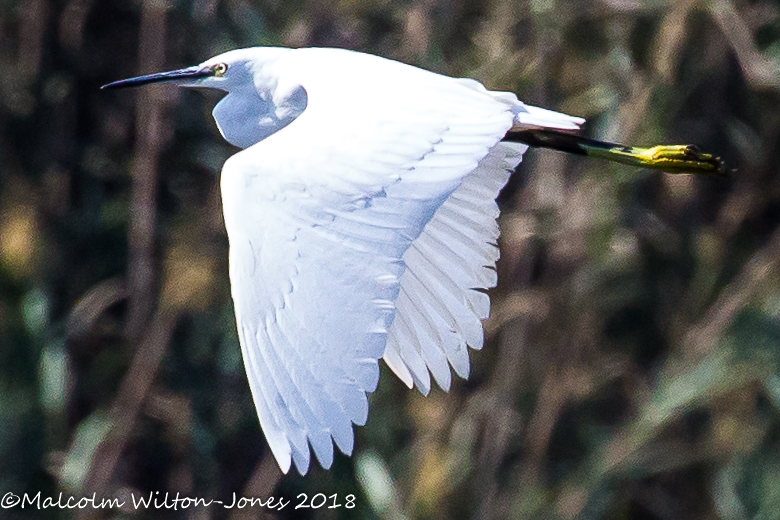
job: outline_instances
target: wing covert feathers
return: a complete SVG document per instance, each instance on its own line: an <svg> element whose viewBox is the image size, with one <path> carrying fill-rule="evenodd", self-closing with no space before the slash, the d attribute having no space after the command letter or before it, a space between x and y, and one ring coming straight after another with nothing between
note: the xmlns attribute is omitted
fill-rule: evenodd
<svg viewBox="0 0 780 520"><path fill-rule="evenodd" d="M579 123L573 118L524 106L511 94L489 92L475 82L455 80L375 57L327 49L301 49L284 54L273 66L285 89L303 87L308 97L306 109L286 127L229 158L222 172L223 208L230 246L230 279L243 358L262 429L283 472L293 465L304 475L310 466L312 450L325 469L333 463L333 442L346 455L353 451L353 424L364 425L368 411L367 393L376 390L381 357L405 384L429 393L432 378L445 390L451 386L451 369L462 378L469 374L468 348L481 349L483 340L481 321L489 315L489 300L484 291L495 285L498 235L496 198L527 147L499 141L513 125L529 123L565 128Z"/></svg>

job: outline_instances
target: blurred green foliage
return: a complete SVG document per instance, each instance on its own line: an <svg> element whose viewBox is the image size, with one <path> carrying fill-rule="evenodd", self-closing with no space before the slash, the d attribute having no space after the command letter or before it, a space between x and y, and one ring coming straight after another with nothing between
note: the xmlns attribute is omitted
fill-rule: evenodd
<svg viewBox="0 0 780 520"><path fill-rule="evenodd" d="M0 493L119 497L156 491L230 501L233 492L241 496L356 495L356 509L283 510L282 518L780 519L780 186L780 5L774 0L403 0L141 0L117 2L86 0L4 0L0 10ZM193 64L225 50L253 45L336 46L371 52L447 74L477 78L492 89L515 91L524 101L588 118L586 135L638 145L691 142L720 154L737 171L730 179L671 176L531 150L501 197L502 254L484 351L474 352L471 378L422 398L384 370L366 428L358 428L354 458L338 456L330 473L315 467L307 478L280 474L261 434L245 378L233 321L217 180L222 162L235 151L221 140L209 115L215 96L152 87L134 92L103 92L98 86L116 79ZM0 509L1 518L245 518L262 514L218 509L32 510Z"/></svg>

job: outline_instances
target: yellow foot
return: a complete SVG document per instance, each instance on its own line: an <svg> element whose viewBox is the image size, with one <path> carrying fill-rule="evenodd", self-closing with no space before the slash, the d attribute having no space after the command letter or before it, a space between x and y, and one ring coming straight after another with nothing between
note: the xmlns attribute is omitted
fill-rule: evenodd
<svg viewBox="0 0 780 520"><path fill-rule="evenodd" d="M608 158L615 161L677 174L706 174L727 175L727 169L721 159L710 154L702 153L695 145L659 145L649 148L628 147L622 148L613 148L607 152Z"/></svg>
<svg viewBox="0 0 780 520"><path fill-rule="evenodd" d="M702 152L694 145L661 145L645 148L627 146L548 129L531 129L508 132L504 139L509 141L524 143L530 146L553 149L569 153L578 154L637 167L656 169L675 174L704 174L727 175L728 171L722 160L718 157Z"/></svg>

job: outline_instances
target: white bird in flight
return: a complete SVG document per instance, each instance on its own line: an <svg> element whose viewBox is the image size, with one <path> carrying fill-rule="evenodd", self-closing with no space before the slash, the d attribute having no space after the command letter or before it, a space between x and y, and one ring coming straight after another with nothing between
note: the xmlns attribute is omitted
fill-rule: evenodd
<svg viewBox="0 0 780 520"><path fill-rule="evenodd" d="M326 470L333 462L333 442L348 456L353 451L353 424L364 425L368 414L367 394L377 389L380 357L407 386L428 394L432 377L442 389L449 390L452 370L463 379L469 375L468 348L481 349L483 342L482 320L488 317L491 303L485 291L497 284L498 234L496 198L530 144L679 173L724 173L721 162L688 146L663 146L641 149L579 137L561 131L578 131L583 119L524 104L512 93L490 91L476 80L451 78L384 58L341 49L314 48L296 49L259 47L229 51L193 67L113 82L104 89L171 81L183 86L210 88L228 92L212 112L223 138L242 149L224 163L221 179L224 218L230 245L229 271L239 339L250 387L264 435L282 471L288 473L292 462L302 475L310 468L310 446Z"/></svg>

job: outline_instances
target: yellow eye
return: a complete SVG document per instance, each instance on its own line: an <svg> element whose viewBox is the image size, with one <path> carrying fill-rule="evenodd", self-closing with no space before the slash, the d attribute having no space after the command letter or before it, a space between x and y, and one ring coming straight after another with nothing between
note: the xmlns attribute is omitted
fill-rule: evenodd
<svg viewBox="0 0 780 520"><path fill-rule="evenodd" d="M228 65L224 63L219 63L214 66L212 70L213 70L215 76L218 77L222 77L226 73L228 69Z"/></svg>

